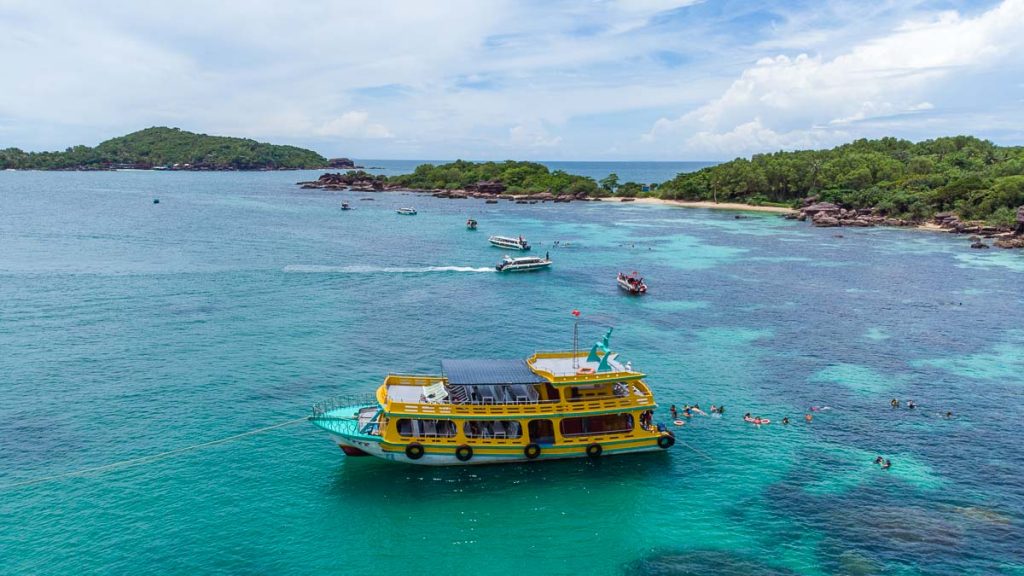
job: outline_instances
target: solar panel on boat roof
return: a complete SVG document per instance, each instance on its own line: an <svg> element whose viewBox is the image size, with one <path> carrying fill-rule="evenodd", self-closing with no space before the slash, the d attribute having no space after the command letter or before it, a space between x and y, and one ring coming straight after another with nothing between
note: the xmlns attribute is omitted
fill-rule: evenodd
<svg viewBox="0 0 1024 576"><path fill-rule="evenodd" d="M545 383L545 379L532 372L525 361L521 359L509 360L479 359L470 360L442 360L442 371L447 378L449 385L510 384L526 384Z"/></svg>

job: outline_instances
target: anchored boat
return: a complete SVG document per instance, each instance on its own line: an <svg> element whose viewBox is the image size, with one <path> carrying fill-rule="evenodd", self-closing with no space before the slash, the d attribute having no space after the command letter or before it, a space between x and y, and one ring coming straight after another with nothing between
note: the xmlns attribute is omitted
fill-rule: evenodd
<svg viewBox="0 0 1024 576"><path fill-rule="evenodd" d="M656 400L644 380L646 376L620 360L608 347L611 330L589 351L537 352L526 359L441 360L441 375L388 374L372 401L361 403L330 401L315 405L309 421L329 434L333 441L349 456L370 455L393 461L430 465L461 465L588 457L669 449L675 443L674 434L652 420Z"/></svg>
<svg viewBox="0 0 1024 576"><path fill-rule="evenodd" d="M549 268L552 262L546 254L544 258L536 257L525 257L513 258L506 255L494 268L499 272L518 272L539 270Z"/></svg>
<svg viewBox="0 0 1024 576"><path fill-rule="evenodd" d="M647 293L647 287L642 277L641 277L634 271L633 273L627 274L620 272L618 273L617 280L619 287L634 295L639 295Z"/></svg>
<svg viewBox="0 0 1024 576"><path fill-rule="evenodd" d="M349 203L344 201L341 205L341 210L346 211L350 210L352 209Z"/></svg>
<svg viewBox="0 0 1024 576"><path fill-rule="evenodd" d="M496 236L490 236L488 240L494 246L502 248L524 251L530 250L530 244L521 236L515 238L499 236L495 235Z"/></svg>
<svg viewBox="0 0 1024 576"><path fill-rule="evenodd" d="M417 211L411 207L404 207L396 209L396 212L401 215L416 215Z"/></svg>
<svg viewBox="0 0 1024 576"><path fill-rule="evenodd" d="M478 225L477 221L471 218L466 221L466 226L468 230L476 230Z"/></svg>

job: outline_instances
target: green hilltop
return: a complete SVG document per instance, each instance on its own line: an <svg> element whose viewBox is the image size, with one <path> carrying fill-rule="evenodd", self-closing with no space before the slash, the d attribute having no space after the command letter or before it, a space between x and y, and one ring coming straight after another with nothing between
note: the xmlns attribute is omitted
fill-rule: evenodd
<svg viewBox="0 0 1024 576"><path fill-rule="evenodd" d="M267 144L248 139L199 134L168 127L153 127L105 141L95 147L79 146L68 148L62 152L25 152L16 148L0 149L0 169L78 170L103 169L119 166L143 168L176 166L180 169L209 170L252 170L318 168L328 165L327 159L313 151L293 146Z"/></svg>
<svg viewBox="0 0 1024 576"><path fill-rule="evenodd" d="M960 218L984 220L1003 226L1014 222L1017 207L1024 204L1024 147L999 147L988 141L968 136L938 138L917 143L892 137L875 140L862 139L830 149L758 154L749 159L740 158L694 172L680 174L657 188L656 195L671 199L729 201L759 204L797 205L802 198L813 196L850 208L872 208L883 214L921 221L941 212L955 212Z"/></svg>
<svg viewBox="0 0 1024 576"><path fill-rule="evenodd" d="M458 190L485 181L499 182L505 185L507 194L527 194L544 192L597 195L600 191L592 178L569 174L560 170L551 171L541 163L523 161L477 162L458 160L454 162L440 165L425 164L417 166L413 173L388 178L387 182L414 189L437 189Z"/></svg>

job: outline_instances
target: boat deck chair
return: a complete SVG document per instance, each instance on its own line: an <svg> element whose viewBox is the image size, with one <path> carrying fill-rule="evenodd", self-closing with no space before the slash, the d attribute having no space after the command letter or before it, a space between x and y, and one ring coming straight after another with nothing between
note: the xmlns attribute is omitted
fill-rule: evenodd
<svg viewBox="0 0 1024 576"><path fill-rule="evenodd" d="M423 395L427 403L442 403L447 399L448 394L444 386L443 382L438 382L429 386L425 386L423 389Z"/></svg>

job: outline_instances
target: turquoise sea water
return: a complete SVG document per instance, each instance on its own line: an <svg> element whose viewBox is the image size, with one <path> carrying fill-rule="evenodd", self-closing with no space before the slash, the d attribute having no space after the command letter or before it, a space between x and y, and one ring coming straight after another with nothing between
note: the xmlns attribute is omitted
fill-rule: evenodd
<svg viewBox="0 0 1024 576"><path fill-rule="evenodd" d="M1024 574L1024 428L1023 252L971 251L964 240L940 234L883 229L828 230L757 213L739 221L729 212L618 204L496 205L417 196L300 190L292 184L317 173L0 173L0 573L346 574ZM682 443L665 453L525 465L438 469L347 457L306 422L141 465L18 487L9 484L193 445L301 417L320 398L375 389L386 371L437 371L441 357L525 356L536 350L569 347L573 308L583 310L585 342L614 324L613 347L649 375L665 422L670 403L725 404L725 418L697 418L676 431ZM486 245L490 233L523 234L556 261L546 273L501 276L489 270L503 253ZM652 291L644 298L627 298L614 285L616 270L642 270ZM740 421L746 411L774 419L758 429ZM889 409L891 397L917 400L915 411ZM802 421L811 406L830 406L809 424ZM871 464L876 454L893 460L888 472ZM419 208L416 218L395 215L402 204ZM479 232L464 230L467 215L480 220ZM339 211L343 199L357 210Z"/></svg>

